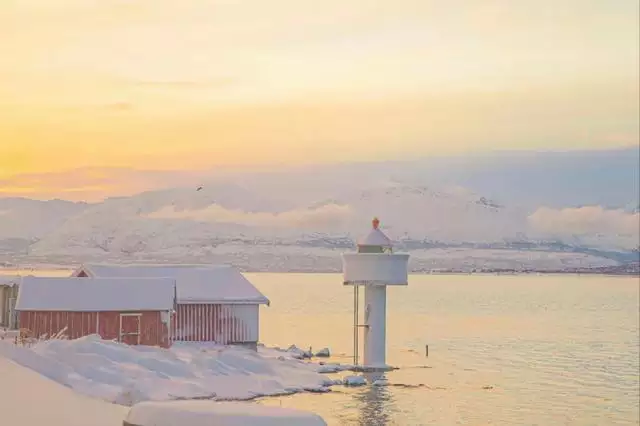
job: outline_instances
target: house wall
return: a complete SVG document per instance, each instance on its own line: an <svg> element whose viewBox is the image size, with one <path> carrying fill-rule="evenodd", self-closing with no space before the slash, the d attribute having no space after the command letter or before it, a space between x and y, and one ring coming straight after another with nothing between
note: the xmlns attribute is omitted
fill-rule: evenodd
<svg viewBox="0 0 640 426"><path fill-rule="evenodd" d="M18 285L12 286L0 286L0 326L10 328L17 328L18 326L17 316L13 310L18 293Z"/></svg>
<svg viewBox="0 0 640 426"><path fill-rule="evenodd" d="M8 286L0 286L0 326L6 327L8 326L7 321L7 313L8 303L7 292Z"/></svg>
<svg viewBox="0 0 640 426"><path fill-rule="evenodd" d="M177 341L198 342L214 342L222 344L253 343L259 342L259 305L232 305L210 304L178 304L172 332L173 339Z"/></svg>
<svg viewBox="0 0 640 426"><path fill-rule="evenodd" d="M74 339L94 334L98 334L105 340L119 339L120 316L121 312L76 312L54 311L21 311L19 315L20 327L28 330L36 337L46 338L53 336L67 328L63 334L70 339ZM161 312L142 312L140 320L140 344L144 345L168 347L170 343L168 332L168 326L161 321Z"/></svg>

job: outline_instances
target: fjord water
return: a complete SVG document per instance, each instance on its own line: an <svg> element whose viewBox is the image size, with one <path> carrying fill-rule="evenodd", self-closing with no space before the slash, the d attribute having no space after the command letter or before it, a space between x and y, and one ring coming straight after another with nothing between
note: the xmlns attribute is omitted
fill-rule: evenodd
<svg viewBox="0 0 640 426"><path fill-rule="evenodd" d="M639 421L639 282L637 278L619 277L558 275L552 276L465 276L413 275L408 287L388 289L387 361L400 369L386 374L390 387L334 388L330 394L304 394L261 400L263 404L311 410L323 416L330 425L521 425L637 425ZM270 345L286 346L293 343L316 350L328 345L334 352L337 360L349 364L352 351L352 289L341 286L341 276L332 274L248 274L249 278L271 299L271 307L262 310L261 340ZM429 357L425 357L425 344L429 344Z"/></svg>
<svg viewBox="0 0 640 426"><path fill-rule="evenodd" d="M353 388L337 386L328 394L303 394L258 400L256 403L309 410L319 414L331 425L388 426L439 425L636 425L640 423L639 280L634 277L575 276L411 275L409 286L387 289L387 363L400 368L386 374L390 386ZM271 306L261 309L261 341L268 345L311 347L316 351L327 345L335 353L335 362L352 363L352 289L342 286L339 274L259 274L246 275L271 301ZM21 271L25 274L64 276L70 271ZM425 344L429 344L429 358L425 357Z"/></svg>

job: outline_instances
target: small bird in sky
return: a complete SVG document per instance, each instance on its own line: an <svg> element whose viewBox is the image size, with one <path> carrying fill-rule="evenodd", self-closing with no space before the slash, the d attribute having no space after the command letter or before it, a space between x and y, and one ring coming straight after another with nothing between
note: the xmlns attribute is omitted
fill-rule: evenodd
<svg viewBox="0 0 640 426"><path fill-rule="evenodd" d="M203 188L204 187L200 186L197 188L197 191L201 191Z"/></svg>

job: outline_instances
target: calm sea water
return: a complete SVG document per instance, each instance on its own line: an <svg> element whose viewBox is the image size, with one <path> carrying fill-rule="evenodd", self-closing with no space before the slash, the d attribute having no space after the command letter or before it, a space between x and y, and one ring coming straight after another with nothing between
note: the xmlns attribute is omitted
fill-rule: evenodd
<svg viewBox="0 0 640 426"><path fill-rule="evenodd" d="M329 394L305 394L259 401L263 404L305 409L318 413L331 425L589 425L639 425L639 282L637 278L591 276L429 276L411 276L409 287L388 289L387 360L401 369L386 374L390 387L336 388ZM352 350L352 290L342 286L339 275L250 274L250 278L272 301L271 307L263 310L261 337L268 344L312 346L315 350L327 345L347 363ZM424 345L429 344L429 358L425 357Z"/></svg>
<svg viewBox="0 0 640 426"><path fill-rule="evenodd" d="M425 275L411 277L409 287L388 289L387 361L400 369L386 374L390 387L336 388L328 394L304 394L261 400L257 403L309 410L319 414L331 425L595 425L640 425L639 282L637 278L592 276L453 276ZM341 286L341 276L332 274L246 274L272 300L271 307L262 310L261 340L268 345L311 347L316 350L326 346L332 349L336 361L350 364L352 351L352 289ZM425 344L429 344L429 357L425 356Z"/></svg>

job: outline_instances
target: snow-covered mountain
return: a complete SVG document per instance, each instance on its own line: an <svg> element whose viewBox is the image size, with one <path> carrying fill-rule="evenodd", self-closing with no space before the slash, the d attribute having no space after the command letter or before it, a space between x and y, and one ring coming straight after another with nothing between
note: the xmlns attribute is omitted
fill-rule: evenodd
<svg viewBox="0 0 640 426"><path fill-rule="evenodd" d="M638 233L634 226L639 214L621 210L604 210L598 207L578 209L540 209L535 212L508 205L457 186L430 186L411 184L395 179L359 185L354 182L319 192L323 197L314 201L311 194L288 193L283 186L252 185L246 182L220 181L194 187L157 190L126 197L112 198L93 204L63 202L58 200L43 202L20 199L1 199L0 208L0 262L35 259L39 261L63 262L104 259L115 260L154 260L227 261L246 264L249 269L294 269L307 262L303 269L316 270L335 269L338 256L333 250L351 247L356 236L368 231L372 217L379 216L386 232L401 245L418 250L431 247L512 248L509 244L536 244L543 240L593 248L622 251L637 248ZM440 262L432 268L454 259L473 268L474 263L491 264L484 255L458 253L449 259L439 254ZM610 264L577 258L561 261L555 256L556 266L569 262L586 262L595 266L606 266ZM508 256L497 251L492 256Z"/></svg>
<svg viewBox="0 0 640 426"><path fill-rule="evenodd" d="M526 218L523 214L458 188L446 189L393 185L343 193L338 193L335 197L308 205L298 205L292 200L273 199L239 186L231 184L227 185L206 186L199 190L192 188L147 192L132 197L109 199L102 203L92 205L72 214L32 247L32 253L80 253L88 251L129 253L142 251L159 252L166 250L199 248L214 245L221 239L281 238L294 239L311 234L344 235L366 231L372 216L379 216L383 219L387 232L396 239L411 238L461 242L466 241L492 242L515 236L525 228Z"/></svg>
<svg viewBox="0 0 640 426"><path fill-rule="evenodd" d="M526 226L526 215L523 211L502 205L465 189L457 187L436 188L425 186L414 186L398 183L391 183L385 186L361 191L350 192L337 199L336 202L349 207L353 213L347 229L356 230L361 229L369 223L362 223L375 215L383 218L387 232L394 238L399 239L411 238L453 242L490 242L501 241L505 238L513 238L524 231Z"/></svg>
<svg viewBox="0 0 640 426"><path fill-rule="evenodd" d="M0 239L32 239L41 238L59 227L67 220L82 212L89 206L85 203L77 203L61 200L40 201L21 198L0 198Z"/></svg>

